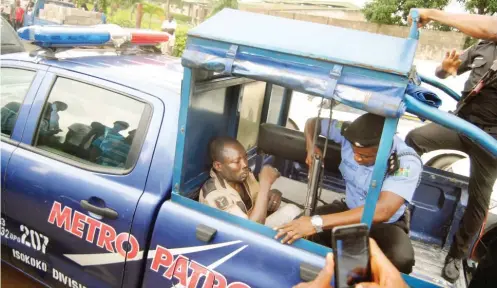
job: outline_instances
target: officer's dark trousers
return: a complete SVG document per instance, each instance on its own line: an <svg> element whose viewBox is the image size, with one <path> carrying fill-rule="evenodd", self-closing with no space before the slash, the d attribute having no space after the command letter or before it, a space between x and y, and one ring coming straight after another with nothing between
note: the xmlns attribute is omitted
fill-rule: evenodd
<svg viewBox="0 0 497 288"><path fill-rule="evenodd" d="M469 195L468 205L462 219L460 227L456 234L448 255L458 258L463 258L467 255L470 241L478 232L482 224L487 212L494 183L497 176L497 160L479 146L473 143L467 138L453 131L433 123L431 123L411 131L406 138L406 144L415 149L419 155L428 152L440 149L451 149L461 151L467 153L470 158L470 175L468 191Z"/></svg>
<svg viewBox="0 0 497 288"><path fill-rule="evenodd" d="M414 251L408 235L408 227L403 216L398 222L389 224L381 223L373 224L370 231L370 237L373 238L384 253L397 268L401 272L408 274L412 272L412 268L414 265ZM342 212L349 210L349 209L343 201L337 200L331 204L319 207L315 210L317 215L324 215ZM331 231L327 230L317 234L313 239L315 241L323 245L331 247Z"/></svg>

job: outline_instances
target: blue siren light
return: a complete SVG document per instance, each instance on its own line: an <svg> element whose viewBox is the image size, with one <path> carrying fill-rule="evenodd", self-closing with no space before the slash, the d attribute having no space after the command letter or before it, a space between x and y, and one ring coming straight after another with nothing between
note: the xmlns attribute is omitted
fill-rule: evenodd
<svg viewBox="0 0 497 288"><path fill-rule="evenodd" d="M45 47L67 47L91 45L102 45L108 43L111 39L111 33L102 29L98 29L94 27L66 26L29 26L18 29L18 34L20 38L29 41L38 46Z"/></svg>

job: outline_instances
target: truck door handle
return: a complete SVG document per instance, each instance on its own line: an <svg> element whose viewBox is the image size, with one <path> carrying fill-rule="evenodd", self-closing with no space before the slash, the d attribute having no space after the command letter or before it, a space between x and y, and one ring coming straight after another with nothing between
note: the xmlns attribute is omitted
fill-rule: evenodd
<svg viewBox="0 0 497 288"><path fill-rule="evenodd" d="M321 268L305 263L301 263L300 266L300 278L306 282L308 282L314 280L317 276L321 270Z"/></svg>
<svg viewBox="0 0 497 288"><path fill-rule="evenodd" d="M87 200L81 200L80 203L81 207L84 209L101 216L109 219L114 220L118 218L118 213L114 210L110 208L105 208L99 207L89 203Z"/></svg>
<svg viewBox="0 0 497 288"><path fill-rule="evenodd" d="M197 239L206 243L210 242L214 236L217 231L217 230L208 226L202 224L198 224L196 228L196 237Z"/></svg>

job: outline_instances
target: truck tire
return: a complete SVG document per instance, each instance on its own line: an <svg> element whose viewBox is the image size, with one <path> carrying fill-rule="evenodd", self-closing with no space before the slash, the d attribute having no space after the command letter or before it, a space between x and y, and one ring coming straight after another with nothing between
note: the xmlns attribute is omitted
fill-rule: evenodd
<svg viewBox="0 0 497 288"><path fill-rule="evenodd" d="M450 171L450 169L451 165L461 159L465 158L464 156L456 154L443 154L434 157L428 161L425 165L438 169L446 171Z"/></svg>

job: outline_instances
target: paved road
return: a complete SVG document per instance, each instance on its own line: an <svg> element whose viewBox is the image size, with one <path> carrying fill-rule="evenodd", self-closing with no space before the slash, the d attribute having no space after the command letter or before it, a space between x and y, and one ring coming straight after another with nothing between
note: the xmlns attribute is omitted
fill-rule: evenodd
<svg viewBox="0 0 497 288"><path fill-rule="evenodd" d="M1 264L1 287L4 288L40 288L44 287L44 286L25 276L21 273L16 270L5 264Z"/></svg>

